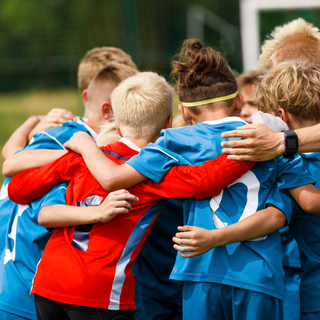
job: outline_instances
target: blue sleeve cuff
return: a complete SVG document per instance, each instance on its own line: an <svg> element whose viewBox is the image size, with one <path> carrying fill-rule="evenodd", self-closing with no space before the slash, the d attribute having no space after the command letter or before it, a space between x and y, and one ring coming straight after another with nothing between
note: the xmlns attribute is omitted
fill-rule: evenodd
<svg viewBox="0 0 320 320"><path fill-rule="evenodd" d="M271 191L265 204L265 207L267 207L267 204L272 204L283 212L287 219L287 221L286 225L291 221L292 215L294 211L297 204L296 203L287 190L280 190L274 187Z"/></svg>

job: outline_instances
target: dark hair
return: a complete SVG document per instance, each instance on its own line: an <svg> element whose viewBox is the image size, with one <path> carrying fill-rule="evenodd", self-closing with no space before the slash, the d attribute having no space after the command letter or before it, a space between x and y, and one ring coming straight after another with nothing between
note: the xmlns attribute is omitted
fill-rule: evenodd
<svg viewBox="0 0 320 320"><path fill-rule="evenodd" d="M177 89L180 101L185 102L191 102L200 101L227 95L234 93L237 89L237 83L234 75L226 60L216 51L210 47L204 47L202 42L197 39L188 39L183 42L181 53L180 53L178 61L173 61L172 64L173 69L171 73L172 77L177 81ZM213 108L212 104L203 106L189 108L193 113L198 114L206 107L211 109ZM232 103L233 99L226 101L229 107Z"/></svg>

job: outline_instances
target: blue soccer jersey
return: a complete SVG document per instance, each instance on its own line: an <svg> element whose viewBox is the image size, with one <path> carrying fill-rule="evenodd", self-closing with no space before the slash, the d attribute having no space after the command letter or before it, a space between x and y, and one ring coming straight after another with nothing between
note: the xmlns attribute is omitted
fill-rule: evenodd
<svg viewBox="0 0 320 320"><path fill-rule="evenodd" d="M262 209L269 203L274 205L283 211L290 222L294 202L277 190L290 188L314 182L304 167L300 156L291 162L281 157L262 163L258 163L247 173L224 190L219 196L204 200L184 199L184 223L209 229L219 228L239 221ZM263 238L229 245L211 250L207 253L191 259L186 259L178 255L171 275L171 279L186 281L214 282L259 292L283 300L283 287L282 248L279 233L275 232ZM138 155L127 162L140 172L154 180L160 181L168 168L172 163L187 164L201 164L206 160L214 158L221 154L221 132L233 130L246 123L235 116L215 121L209 121L182 128L163 131L161 137L155 144L151 144Z"/></svg>
<svg viewBox="0 0 320 320"><path fill-rule="evenodd" d="M301 265L300 301L300 311L304 313L320 312L320 303L318 295L320 288L320 239L319 235L320 229L320 216L305 212L298 208L294 213L290 224L290 228L298 244L300 253ZM311 153L309 154L301 154L305 165L311 174L317 181L315 186L320 189L319 169L320 171L320 153Z"/></svg>
<svg viewBox="0 0 320 320"><path fill-rule="evenodd" d="M17 205L8 198L7 189L10 178L5 178L0 195L0 238L1 246L0 275L0 309L13 314L30 319L36 319L36 315L33 295L29 294L36 267L42 255L43 250L50 236L50 231L38 224L38 215L41 208L45 206L57 204L65 204L65 187L57 187L44 197L27 205ZM36 134L25 149L64 149L63 144L71 138L73 134L79 131L85 131L95 137L97 135L80 117L74 122L65 122L62 127L58 127Z"/></svg>

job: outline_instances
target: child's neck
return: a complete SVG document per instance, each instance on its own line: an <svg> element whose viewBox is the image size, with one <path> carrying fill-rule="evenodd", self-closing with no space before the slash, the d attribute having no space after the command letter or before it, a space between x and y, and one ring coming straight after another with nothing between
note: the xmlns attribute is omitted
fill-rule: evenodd
<svg viewBox="0 0 320 320"><path fill-rule="evenodd" d="M314 126L315 125L319 123L315 120L308 120L301 122L295 121L297 120L293 120L288 123L287 123L290 129L293 130L294 130L302 128Z"/></svg>
<svg viewBox="0 0 320 320"><path fill-rule="evenodd" d="M149 137L145 138L137 138L125 137L139 147L142 148L146 147L150 142L155 142L156 139L150 139Z"/></svg>
<svg viewBox="0 0 320 320"><path fill-rule="evenodd" d="M198 115L192 115L191 125L192 123L192 125L199 122L209 121L213 121L222 119L227 117L234 116L233 108L231 109L222 108L214 111L205 111Z"/></svg>

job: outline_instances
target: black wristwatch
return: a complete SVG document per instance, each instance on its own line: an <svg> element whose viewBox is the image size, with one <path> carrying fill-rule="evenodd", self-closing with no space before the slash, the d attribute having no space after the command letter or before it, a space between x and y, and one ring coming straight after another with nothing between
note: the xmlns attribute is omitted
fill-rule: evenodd
<svg viewBox="0 0 320 320"><path fill-rule="evenodd" d="M285 149L284 158L290 160L294 159L294 155L297 153L298 149L298 138L296 133L292 130L285 130L284 132L283 130L285 137L284 135Z"/></svg>

